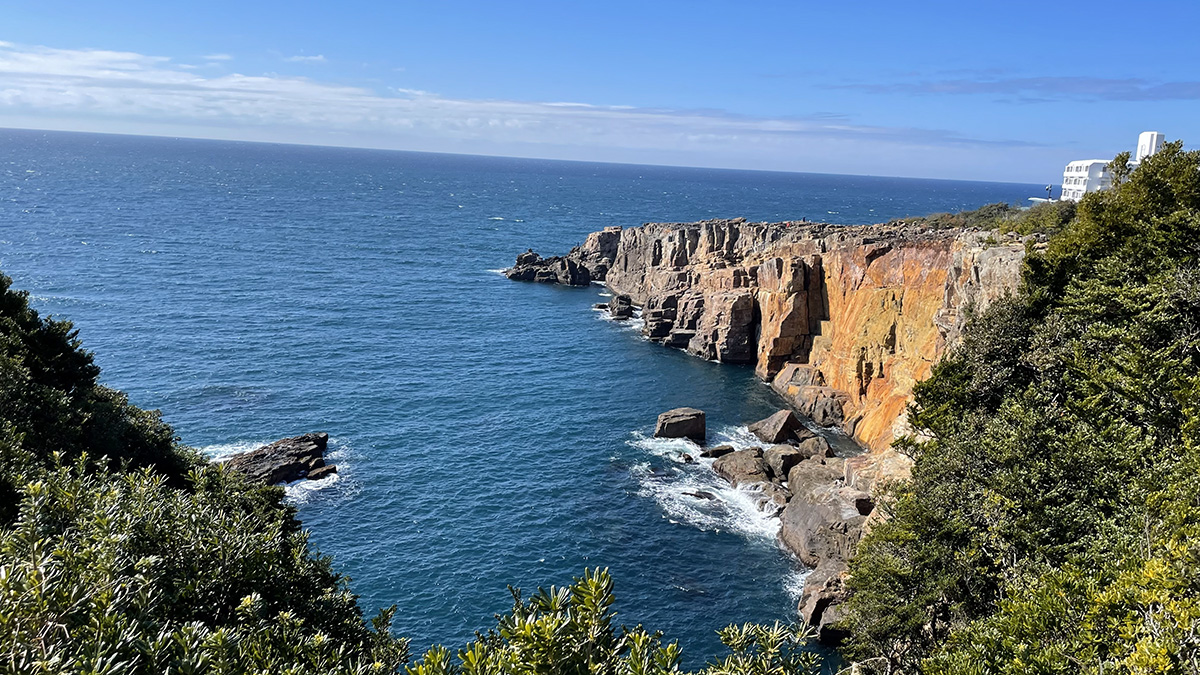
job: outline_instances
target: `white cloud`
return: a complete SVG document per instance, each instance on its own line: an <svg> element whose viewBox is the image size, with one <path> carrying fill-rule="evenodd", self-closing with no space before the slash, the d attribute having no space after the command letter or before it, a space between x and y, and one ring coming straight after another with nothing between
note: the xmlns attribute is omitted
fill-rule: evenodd
<svg viewBox="0 0 1200 675"><path fill-rule="evenodd" d="M580 103L456 99L414 89L392 88L384 94L364 88L283 75L207 74L172 63L170 58L114 51L21 46L0 43L0 125L26 125L30 119L62 128L422 150L735 167L973 177L988 177L958 171L958 166L988 166L987 152L1000 157L1004 151L1045 152L1028 144L969 139L947 131L855 125L830 114L791 118L736 116L720 112L650 109ZM942 158L934 162L930 148L938 148Z"/></svg>
<svg viewBox="0 0 1200 675"><path fill-rule="evenodd" d="M234 56L224 53L216 53L203 56L202 59L210 61L228 61L233 60Z"/></svg>
<svg viewBox="0 0 1200 675"><path fill-rule="evenodd" d="M326 57L322 55L307 56L301 55L297 55L295 56L287 57L285 60L289 62L316 63L322 63L327 61Z"/></svg>

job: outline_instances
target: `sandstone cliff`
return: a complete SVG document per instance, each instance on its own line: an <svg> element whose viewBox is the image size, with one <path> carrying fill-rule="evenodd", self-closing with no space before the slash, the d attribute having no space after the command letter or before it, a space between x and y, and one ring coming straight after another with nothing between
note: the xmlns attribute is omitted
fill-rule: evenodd
<svg viewBox="0 0 1200 675"><path fill-rule="evenodd" d="M752 223L739 219L683 224L650 224L606 234L603 252L597 234L573 253L586 267L612 256L601 275L614 293L629 295L642 309L647 337L715 361L756 364L757 373L800 410L823 426L839 426L871 450L884 451L902 428L913 385L928 376L934 363L957 338L970 306L979 308L1015 289L1025 245L1012 238L996 244L993 233L956 230L925 230L915 227L807 225Z"/></svg>
<svg viewBox="0 0 1200 675"><path fill-rule="evenodd" d="M781 540L814 570L806 583L800 609L805 620L821 627L822 638L835 639L848 561L865 529L880 516L870 496L881 481L907 477L911 461L889 446L905 429L905 412L916 383L930 376L933 365L958 339L971 308L978 309L1016 289L1026 241L982 231L925 229L915 226L847 226L752 223L738 219L681 224L654 223L623 230L612 228L594 234L568 255L591 279L604 280L615 296L610 308L641 307L646 337L713 361L754 364L757 374L816 425L840 428L866 448L862 454L839 458L784 445L731 453L718 459L713 468L736 484L753 485L781 511ZM518 265L509 278L529 277ZM784 456L800 462L785 470Z"/></svg>

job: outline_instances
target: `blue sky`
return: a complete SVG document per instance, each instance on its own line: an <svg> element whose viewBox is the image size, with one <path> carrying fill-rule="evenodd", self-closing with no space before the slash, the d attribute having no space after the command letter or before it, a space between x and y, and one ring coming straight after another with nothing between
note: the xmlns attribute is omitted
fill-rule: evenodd
<svg viewBox="0 0 1200 675"><path fill-rule="evenodd" d="M0 126L154 134L622 162L1057 183L1066 162L1132 150L1138 131L1154 130L1195 143L1200 136L1200 2L1053 2L728 2L723 0L570 2L322 2L86 3L39 0L0 7Z"/></svg>

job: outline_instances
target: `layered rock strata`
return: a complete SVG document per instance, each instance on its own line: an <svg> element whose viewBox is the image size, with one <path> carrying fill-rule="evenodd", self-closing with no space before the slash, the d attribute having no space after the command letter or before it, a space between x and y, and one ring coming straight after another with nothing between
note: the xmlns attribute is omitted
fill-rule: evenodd
<svg viewBox="0 0 1200 675"><path fill-rule="evenodd" d="M976 230L929 230L914 226L836 226L823 224L755 223L739 219L681 223L656 223L595 233L567 256L641 309L647 338L716 361L748 364L798 411L820 426L839 428L867 449L860 455L834 458L826 441L786 422L786 413L759 423L768 451L713 448L700 454L717 458L712 468L735 484L762 492L764 505L780 509L782 542L814 570L806 582L800 610L805 619L821 628L823 639L836 640L847 563L865 530L879 517L872 498L879 484L907 477L911 461L889 447L906 429L905 411L916 383L928 377L936 361L958 341L967 316L1016 289L1027 240Z"/></svg>
<svg viewBox="0 0 1200 675"><path fill-rule="evenodd" d="M925 379L948 346L955 343L971 307L979 309L1016 288L1026 241L975 230L929 230L914 226L837 226L824 224L756 223L738 219L680 223L652 223L628 229L609 228L591 235L565 258L587 271L590 279L604 280L612 292L641 307L646 337L713 361L754 364L756 373L818 425L840 427L870 450L883 451L904 428L904 411L915 383Z"/></svg>
<svg viewBox="0 0 1200 675"><path fill-rule="evenodd" d="M324 458L328 442L328 434L321 432L283 439L257 449L235 455L224 462L227 468L245 474L251 481L269 485L295 481L304 478L315 480L337 473L335 465L326 465Z"/></svg>

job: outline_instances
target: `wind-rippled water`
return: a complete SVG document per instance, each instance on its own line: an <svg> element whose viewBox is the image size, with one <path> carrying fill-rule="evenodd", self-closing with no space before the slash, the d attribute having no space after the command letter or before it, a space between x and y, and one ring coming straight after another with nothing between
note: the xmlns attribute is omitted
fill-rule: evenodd
<svg viewBox="0 0 1200 675"><path fill-rule="evenodd" d="M727 217L866 223L1033 197L1041 186L613 165L185 140L0 130L0 268L31 294L39 310L74 321L109 385L126 390L141 407L159 408L186 442L218 456L290 435L319 430L330 432L339 477L290 489L315 545L349 576L367 614L395 602L397 633L412 636L415 652L436 641L458 647L512 604L506 588L567 583L587 566L612 568L622 622L644 624L680 641L694 664L719 650L714 630L732 621L791 619L802 577L799 567L775 542L776 521L757 514L749 497L722 484L705 466L680 463L686 442L648 440L657 412L687 404L707 410L711 433L745 445L744 425L777 410L782 403L745 368L713 364L641 340L634 325L607 321L590 308L602 291L509 282L496 272L529 246L545 254L564 252L603 226Z"/></svg>

